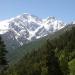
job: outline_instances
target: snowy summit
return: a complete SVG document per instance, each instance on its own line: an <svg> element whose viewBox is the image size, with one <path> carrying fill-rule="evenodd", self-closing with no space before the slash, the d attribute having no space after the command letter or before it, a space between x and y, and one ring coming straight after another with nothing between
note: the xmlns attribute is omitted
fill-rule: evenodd
<svg viewBox="0 0 75 75"><path fill-rule="evenodd" d="M32 41L31 40L40 38L45 36L58 30L64 27L65 25L62 21L58 20L54 17L49 17L45 19L41 19L38 17L30 14L24 13L24 14L17 16L17 17L2 21L0 21L0 33L1 35L5 35L8 40L9 38L14 40L12 41L16 40L20 45L23 45L24 42L27 42L27 40L30 41L28 40Z"/></svg>

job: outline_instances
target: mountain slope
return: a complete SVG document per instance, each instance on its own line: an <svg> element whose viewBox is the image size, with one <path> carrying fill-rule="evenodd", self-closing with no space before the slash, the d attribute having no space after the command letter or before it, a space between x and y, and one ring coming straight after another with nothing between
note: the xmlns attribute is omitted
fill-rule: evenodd
<svg viewBox="0 0 75 75"><path fill-rule="evenodd" d="M11 63L15 63L21 59L25 54L30 52L34 50L34 49L38 49L39 48L43 45L45 44L47 39L51 40L57 38L61 35L62 35L66 32L71 32L69 31L73 28L71 27L75 27L75 24L71 25L69 25L63 28L58 31L53 33L54 34L50 34L44 37L31 42L27 44L23 44L22 46L18 48L13 50L9 50L9 52L7 56L8 57L8 61L12 61L9 63L13 64ZM63 35L63 37L64 37L64 36ZM59 42L60 42L60 41L59 40Z"/></svg>
<svg viewBox="0 0 75 75"><path fill-rule="evenodd" d="M58 69L56 65L54 65L54 60L55 61L53 57L52 56L54 55L58 58L59 62L59 66L60 64L59 68L61 69L62 73L62 75L75 75L75 34L74 36L75 32L75 24L72 25L72 24L68 26L67 26L59 31L63 32L63 33L58 35L58 34L56 34L57 36L54 38L54 36L52 40L51 37L47 37L51 39L47 41L46 42L47 36L46 38L44 37L43 39L39 40L39 42L37 41L36 43L38 43L36 47L34 48L36 49L31 48L35 46L35 44L32 46L32 42L31 45L30 49L27 50L31 50L31 52L26 54L24 58L23 56L22 59L18 62L20 63L15 64L12 68L11 66L7 75L11 75L9 74L15 75L13 74L19 75L23 75L21 74L25 75L23 74L30 75L36 74L43 75L48 75L48 71L51 70L53 73L53 68L56 67ZM26 50L27 46L25 45L21 47L21 51L24 50ZM40 45L37 49L37 47L41 42L41 47ZM68 30L66 31L64 32L64 30ZM55 68L54 71L56 71ZM49 52L52 51L54 52ZM53 64L51 64L52 62ZM57 72L59 72L58 70ZM48 62L49 61L51 62ZM49 65L50 64L52 65ZM49 68L51 69L48 69Z"/></svg>

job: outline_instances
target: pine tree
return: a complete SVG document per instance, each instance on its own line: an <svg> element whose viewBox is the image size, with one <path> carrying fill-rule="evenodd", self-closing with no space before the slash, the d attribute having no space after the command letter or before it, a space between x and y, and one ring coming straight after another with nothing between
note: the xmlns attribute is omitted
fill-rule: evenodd
<svg viewBox="0 0 75 75"><path fill-rule="evenodd" d="M69 75L70 72L68 71L70 71L69 68L68 62L69 60L69 54L68 50L63 50L61 55L60 56L60 63L62 71L64 75Z"/></svg>
<svg viewBox="0 0 75 75"><path fill-rule="evenodd" d="M47 58L47 63L48 71L48 75L63 75L62 71L61 70L59 65L59 61L57 57L56 58L55 53L53 49L54 48L52 44L48 41L47 42L47 55L48 53Z"/></svg>
<svg viewBox="0 0 75 75"><path fill-rule="evenodd" d="M0 71L4 71L2 70L6 69L7 64L6 57L6 53L7 53L4 42L3 43L2 39L0 35Z"/></svg>

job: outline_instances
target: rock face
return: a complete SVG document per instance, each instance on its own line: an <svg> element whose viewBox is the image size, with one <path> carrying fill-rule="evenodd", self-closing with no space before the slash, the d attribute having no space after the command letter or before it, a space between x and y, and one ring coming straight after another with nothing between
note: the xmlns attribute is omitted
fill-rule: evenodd
<svg viewBox="0 0 75 75"><path fill-rule="evenodd" d="M65 26L65 25L62 21L58 20L54 17L49 17L45 19L41 19L36 16L29 14L25 13L23 14L11 19L2 21L0 23L0 33L2 36L4 40L6 45L7 45L7 48L11 47L12 49L16 49L15 48L23 45L24 44L29 42L40 38L45 36L58 30L59 30Z"/></svg>

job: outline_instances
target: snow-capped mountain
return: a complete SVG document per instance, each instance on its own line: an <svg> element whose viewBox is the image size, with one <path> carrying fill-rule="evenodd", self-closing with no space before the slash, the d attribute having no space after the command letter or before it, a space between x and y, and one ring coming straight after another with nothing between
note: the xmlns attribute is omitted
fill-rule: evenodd
<svg viewBox="0 0 75 75"><path fill-rule="evenodd" d="M0 21L0 33L5 41L5 43L10 42L8 43L9 45L7 46L13 46L11 47L15 48L15 45L20 46L24 44L24 43L28 43L28 42L33 40L36 39L43 37L60 29L64 27L65 25L62 21L58 20L54 17L49 17L45 19L41 19L36 16L29 14L25 13L23 14L18 16L14 18L2 21Z"/></svg>

